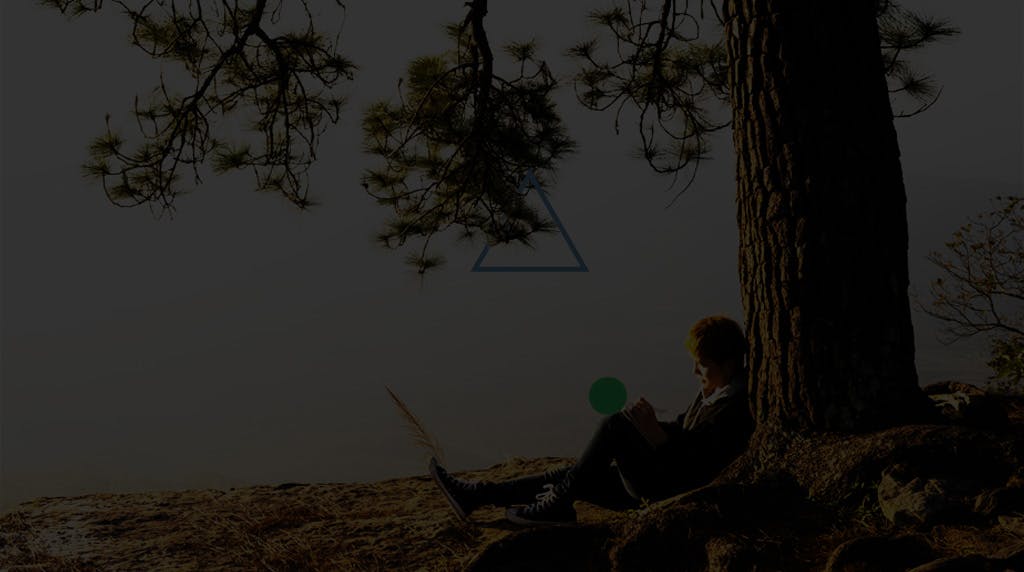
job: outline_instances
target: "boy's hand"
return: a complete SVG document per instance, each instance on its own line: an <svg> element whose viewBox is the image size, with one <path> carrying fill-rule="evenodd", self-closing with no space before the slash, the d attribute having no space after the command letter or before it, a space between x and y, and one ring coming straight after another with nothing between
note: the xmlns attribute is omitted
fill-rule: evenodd
<svg viewBox="0 0 1024 572"><path fill-rule="evenodd" d="M642 396L638 401L633 404L626 407L623 412L627 418L631 421L640 433L650 442L652 446L657 447L667 441L667 435L659 424L653 407Z"/></svg>

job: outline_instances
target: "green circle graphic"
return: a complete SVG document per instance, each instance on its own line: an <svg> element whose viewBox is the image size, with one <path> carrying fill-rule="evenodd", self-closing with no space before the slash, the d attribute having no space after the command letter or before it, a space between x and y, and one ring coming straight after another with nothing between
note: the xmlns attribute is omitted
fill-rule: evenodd
<svg viewBox="0 0 1024 572"><path fill-rule="evenodd" d="M594 410L603 415L609 415L621 410L625 404L627 399L627 394L625 386L619 379L612 377L602 377L594 382L591 387L589 393L589 401Z"/></svg>

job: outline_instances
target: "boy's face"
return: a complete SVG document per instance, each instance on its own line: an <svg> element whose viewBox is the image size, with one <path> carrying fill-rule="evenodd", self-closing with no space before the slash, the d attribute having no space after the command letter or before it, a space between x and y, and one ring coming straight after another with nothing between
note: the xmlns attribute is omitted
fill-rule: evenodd
<svg viewBox="0 0 1024 572"><path fill-rule="evenodd" d="M732 372L731 367L727 367L711 360L694 358L695 365L693 372L700 382L702 386L702 388L709 391L727 385Z"/></svg>

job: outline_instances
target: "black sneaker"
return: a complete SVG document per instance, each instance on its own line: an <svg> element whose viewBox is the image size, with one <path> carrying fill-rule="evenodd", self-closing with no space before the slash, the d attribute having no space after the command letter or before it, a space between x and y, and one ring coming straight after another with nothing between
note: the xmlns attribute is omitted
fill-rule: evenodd
<svg viewBox="0 0 1024 572"><path fill-rule="evenodd" d="M429 465L429 472L460 520L468 522L468 515L476 509L483 505L483 484L478 481L468 481L452 476L442 467L438 463L436 458L431 458Z"/></svg>
<svg viewBox="0 0 1024 572"><path fill-rule="evenodd" d="M517 524L530 525L573 526L577 524L577 515L565 481L557 485L549 484L545 485L546 491L536 496L537 501L530 505L515 507L511 507L506 510L506 517L509 521Z"/></svg>
<svg viewBox="0 0 1024 572"><path fill-rule="evenodd" d="M573 469L574 465L571 464L560 467L547 469L544 473L545 482L556 484L562 481L568 474L571 469Z"/></svg>

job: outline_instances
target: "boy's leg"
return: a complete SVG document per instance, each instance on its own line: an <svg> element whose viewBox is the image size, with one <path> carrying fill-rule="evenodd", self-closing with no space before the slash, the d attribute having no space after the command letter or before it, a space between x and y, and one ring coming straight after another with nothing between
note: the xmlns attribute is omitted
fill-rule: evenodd
<svg viewBox="0 0 1024 572"><path fill-rule="evenodd" d="M450 474L432 458L427 469L460 519L466 520L469 514L481 506L490 505L508 506L514 504L528 504L534 502L537 494L541 493L545 484L556 483L564 478L571 466L550 469L544 472L504 481L482 481L461 479Z"/></svg>
<svg viewBox="0 0 1024 572"><path fill-rule="evenodd" d="M642 495L649 500L658 500L676 495L685 490L689 489L692 475L688 469L686 460L681 458L668 458L664 451L657 451L650 444L643 454L625 456L618 464L624 484L631 494L638 498ZM680 428L677 424L659 421L659 423L671 439Z"/></svg>
<svg viewBox="0 0 1024 572"><path fill-rule="evenodd" d="M660 481L656 455L653 448L623 413L616 413L605 416L572 469L572 498L586 501L609 509L624 510L639 507L641 495L649 497L655 492Z"/></svg>
<svg viewBox="0 0 1024 572"><path fill-rule="evenodd" d="M566 466L539 473L502 481L492 482L486 482L487 500L489 504L500 506L507 506L515 504L529 504L536 500L536 495L542 492L545 484L554 484L563 479L570 466Z"/></svg>
<svg viewBox="0 0 1024 572"><path fill-rule="evenodd" d="M510 521L522 524L572 524L577 520L572 501L593 499L604 502L613 497L619 500L624 499L620 493L645 495L658 494L660 499L661 483L665 482L661 458L630 421L620 412L605 418L600 424L582 454L563 480L553 487L535 503L522 507L510 508L505 514ZM622 475L617 482L609 478L609 471L614 460L617 466L614 470ZM624 489L626 480L631 484L632 493Z"/></svg>
<svg viewBox="0 0 1024 572"><path fill-rule="evenodd" d="M658 455L650 444L623 414L617 413L604 418L574 468L579 483L577 498L584 500L614 499L621 504L632 504L622 499L621 492L637 502L641 496L653 497L662 487L663 477ZM610 466L614 460L616 467Z"/></svg>
<svg viewBox="0 0 1024 572"><path fill-rule="evenodd" d="M616 466L610 464L605 470L599 473L593 473L588 481L583 484L576 493L574 499L584 501L605 508L613 510L626 510L641 507L641 501L628 490L621 474Z"/></svg>

